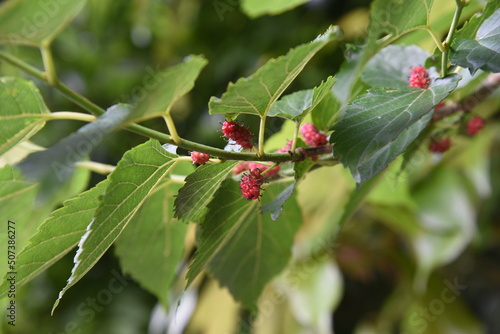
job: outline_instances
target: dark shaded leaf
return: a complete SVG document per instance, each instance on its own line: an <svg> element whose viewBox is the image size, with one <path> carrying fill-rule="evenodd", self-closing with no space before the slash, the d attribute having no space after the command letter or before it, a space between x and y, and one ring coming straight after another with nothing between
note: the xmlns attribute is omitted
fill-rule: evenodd
<svg viewBox="0 0 500 334"><path fill-rule="evenodd" d="M174 202L175 208L175 217L179 218L187 222L194 222L198 221L211 201L215 193L224 179L230 174L238 162L227 162L222 164L204 165L199 167L185 179L186 183L180 190Z"/></svg>
<svg viewBox="0 0 500 334"><path fill-rule="evenodd" d="M374 89L356 99L346 107L344 117L335 125L331 140L334 144L334 154L345 167L349 167L353 176L358 183L362 183L383 169L382 167L395 158L397 152L404 150L409 143L410 139L418 135L416 127L405 133L403 139L397 140L401 133L415 124L424 116L430 113L436 105L453 91L460 79L459 75L452 75L442 79L436 79L427 90L413 87L406 87L392 90Z"/></svg>
<svg viewBox="0 0 500 334"><path fill-rule="evenodd" d="M450 60L452 64L468 68L472 75L479 69L491 72L500 72L500 8L484 21L478 30L475 39L456 39L452 45L452 51Z"/></svg>
<svg viewBox="0 0 500 334"><path fill-rule="evenodd" d="M267 212L271 212L271 217L273 221L276 221L280 214L286 201L287 201L294 191L296 182L294 182L286 188L275 198L270 202L266 204L261 207L261 213L263 214Z"/></svg>
<svg viewBox="0 0 500 334"><path fill-rule="evenodd" d="M292 247L295 235L301 223L301 216L298 206L293 197L286 202L282 212L277 221L273 221L269 215L261 215L259 211L260 202L256 200L249 201L242 197L238 183L228 179L221 187L209 206L206 218L203 224L198 251L187 275L189 285L203 268L207 268L219 281L222 285L227 287L236 300L240 301L246 308L255 310L257 300L266 284L284 269L290 259ZM264 205L277 196L283 190L284 184L272 184L265 190L262 200Z"/></svg>

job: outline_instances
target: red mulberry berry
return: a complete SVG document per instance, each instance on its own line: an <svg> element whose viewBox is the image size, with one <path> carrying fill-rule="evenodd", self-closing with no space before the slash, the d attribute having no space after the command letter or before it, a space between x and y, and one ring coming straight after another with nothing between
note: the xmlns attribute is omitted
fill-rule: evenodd
<svg viewBox="0 0 500 334"><path fill-rule="evenodd" d="M301 133L304 139L304 140L307 144L315 147L325 145L327 144L327 139L326 135L323 134L319 132L319 131L313 124L309 123L305 123L301 128Z"/></svg>
<svg viewBox="0 0 500 334"><path fill-rule="evenodd" d="M233 172L234 175L237 175L249 169L249 163L247 162L243 162L234 167Z"/></svg>
<svg viewBox="0 0 500 334"><path fill-rule="evenodd" d="M448 150L451 146L451 140L448 138L444 138L436 141L432 141L429 146L429 150L432 152L437 153L442 153Z"/></svg>
<svg viewBox="0 0 500 334"><path fill-rule="evenodd" d="M287 142L286 146L284 146L284 147L277 150L276 152L279 153L288 153L291 149L292 145L292 141L291 140Z"/></svg>
<svg viewBox="0 0 500 334"><path fill-rule="evenodd" d="M257 169L258 169L262 171L268 170L267 171L264 175L266 178L273 178L277 176L280 169L280 166L274 166L273 168L269 169L269 166L264 165L254 162L252 162L248 164L248 169L252 170Z"/></svg>
<svg viewBox="0 0 500 334"><path fill-rule="evenodd" d="M427 89L429 86L431 81L429 77L429 75L427 69L421 66L417 66L412 68L410 72L409 85L412 87L419 87L423 89Z"/></svg>
<svg viewBox="0 0 500 334"><path fill-rule="evenodd" d="M202 165L206 163L209 160L210 156L210 155L203 153L195 151L193 151L190 153L193 163L194 163Z"/></svg>
<svg viewBox="0 0 500 334"><path fill-rule="evenodd" d="M485 125L485 121L482 117L475 116L471 119L470 119L466 126L466 130L469 135L472 136L476 135L479 131L480 132Z"/></svg>
<svg viewBox="0 0 500 334"><path fill-rule="evenodd" d="M245 127L240 125L234 121L225 121L222 126L222 130L221 130L225 137L235 141L236 143L244 148L253 148L252 133Z"/></svg>
<svg viewBox="0 0 500 334"><path fill-rule="evenodd" d="M438 111L442 109L446 106L446 103L443 101L442 101L433 108L437 111Z"/></svg>
<svg viewBox="0 0 500 334"><path fill-rule="evenodd" d="M241 178L240 183L240 187L243 197L249 200L258 199L260 196L261 186L264 182L264 178L261 174L261 170L258 168L256 168L247 173Z"/></svg>

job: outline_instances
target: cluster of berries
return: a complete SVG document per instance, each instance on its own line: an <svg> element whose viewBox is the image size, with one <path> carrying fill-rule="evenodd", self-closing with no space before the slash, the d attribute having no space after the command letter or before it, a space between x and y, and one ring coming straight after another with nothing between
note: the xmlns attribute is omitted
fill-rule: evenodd
<svg viewBox="0 0 500 334"><path fill-rule="evenodd" d="M260 168L253 168L241 178L240 183L240 187L243 197L249 200L258 199L260 196L261 187L264 182L264 177L261 172Z"/></svg>
<svg viewBox="0 0 500 334"><path fill-rule="evenodd" d="M470 136L474 136L475 135L482 130L485 125L485 120L479 116L475 116L470 119L466 125L466 131Z"/></svg>
<svg viewBox="0 0 500 334"><path fill-rule="evenodd" d="M423 89L427 89L431 83L431 79L429 78L429 74L426 68L421 66L414 66L410 71L409 86L414 87L419 87ZM472 117L466 125L466 131L468 135L473 136L477 134L485 125L485 121L480 117L474 116L476 117ZM446 151L450 148L452 143L449 138L444 138L437 140L433 140L429 145L429 151L436 153L442 153ZM435 107L435 110L438 110L444 107L444 102L443 101Z"/></svg>
<svg viewBox="0 0 500 334"><path fill-rule="evenodd" d="M429 86L431 82L428 72L426 68L421 66L414 66L410 71L409 85L412 87L419 87L423 89L427 89Z"/></svg>
<svg viewBox="0 0 500 334"><path fill-rule="evenodd" d="M265 179L273 178L277 176L280 170L280 164L272 167L255 162L242 162L233 169L233 174L237 175L246 171L250 171L240 179L240 187L243 197L249 200L257 199L260 197L261 185L264 183ZM292 142L290 140L286 146L276 151L279 153L284 153L290 151Z"/></svg>
<svg viewBox="0 0 500 334"><path fill-rule="evenodd" d="M473 136L480 132L485 125L485 120L478 116L473 116L467 123L465 129L468 135ZM442 153L446 151L450 148L452 143L449 138L443 138L439 140L433 140L429 145L429 151L436 153Z"/></svg>
<svg viewBox="0 0 500 334"><path fill-rule="evenodd" d="M305 142L309 145L314 147L326 145L327 143L327 136L324 134L320 133L316 126L310 123L306 123L301 127L300 131Z"/></svg>
<svg viewBox="0 0 500 334"><path fill-rule="evenodd" d="M278 165L271 168L272 167L255 162L243 162L239 164L233 169L233 175L237 175L248 170L260 169L262 171L266 171L265 176L267 178L273 178L277 176L280 170L280 166Z"/></svg>
<svg viewBox="0 0 500 334"><path fill-rule="evenodd" d="M451 146L451 140L448 138L442 138L442 139L430 141L432 142L429 145L429 150L434 153L442 153L448 150Z"/></svg>
<svg viewBox="0 0 500 334"><path fill-rule="evenodd" d="M252 134L247 128L239 124L234 121L226 121L222 124L222 128L221 130L224 136L236 142L236 143L244 148L253 148Z"/></svg>
<svg viewBox="0 0 500 334"><path fill-rule="evenodd" d="M240 180L240 188L244 197L250 200L259 198L261 187L265 179L276 177L280 170L280 166L278 165L271 168L265 165L255 162L242 162L232 170L235 175L248 171ZM223 125L222 131L226 137L234 140L239 144L244 147L243 143L251 142L251 134L249 130L238 124L233 121L225 121ZM327 136L319 131L313 124L305 123L301 128L301 133L306 143L311 146L317 147L327 144ZM291 151L292 141L289 141L286 146L276 151L278 153L285 153Z"/></svg>
<svg viewBox="0 0 500 334"><path fill-rule="evenodd" d="M195 151L192 151L190 154L193 163L197 164L202 165L209 161L210 157L210 155L203 153Z"/></svg>

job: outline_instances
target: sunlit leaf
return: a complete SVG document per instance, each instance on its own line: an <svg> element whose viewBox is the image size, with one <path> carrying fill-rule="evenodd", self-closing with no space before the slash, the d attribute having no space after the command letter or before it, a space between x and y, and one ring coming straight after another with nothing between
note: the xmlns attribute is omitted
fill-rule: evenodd
<svg viewBox="0 0 500 334"><path fill-rule="evenodd" d="M301 45L291 50L284 56L271 60L262 67L254 74L247 78L241 78L235 83L230 83L226 91L221 98L212 97L209 103L209 110L211 114L223 114L228 118L233 118L239 114L251 114L261 116L266 116L274 103L297 76L315 54L331 41L340 37L340 31L337 26L332 26L323 34L319 36L313 41L309 43Z"/></svg>
<svg viewBox="0 0 500 334"><path fill-rule="evenodd" d="M432 7L433 0L376 0L371 4L370 17L370 24L368 30L368 45L374 44L381 38L385 36L392 38L396 38L413 29L427 25Z"/></svg>
<svg viewBox="0 0 500 334"><path fill-rule="evenodd" d="M169 291L178 271L178 267L184 255L184 240L188 225L179 222L173 218L173 199L182 184L167 179L161 183L147 199L116 241L116 253L120 260L121 267L146 289L155 295L167 310L170 303L170 295Z"/></svg>
<svg viewBox="0 0 500 334"><path fill-rule="evenodd" d="M77 183L74 188L78 188L78 183L84 184L88 181L89 171L81 168L75 168L75 163L86 159L95 147L99 146L104 142L106 135L116 129L124 123L131 109L129 105L123 104L117 104L107 109L105 113L92 122L83 126L77 131L62 139L44 151L34 153L30 155L18 165L27 179L41 183L41 191L38 196L38 200L44 202L49 201L62 201L75 194L71 192L71 183Z"/></svg>
<svg viewBox="0 0 500 334"><path fill-rule="evenodd" d="M30 81L15 77L4 77L0 79L0 99L2 102L2 107L0 111L0 156L4 153L17 144L28 139L40 130L45 124L43 116L49 114L50 112L44 102L37 87Z"/></svg>
<svg viewBox="0 0 500 334"><path fill-rule="evenodd" d="M29 240L29 244L18 255L17 260L18 264L16 269L17 273L17 286L23 285L55 263L71 250L76 247L80 239L84 235L87 226L92 219L99 203L99 198L103 193L108 183L109 182L105 181L99 184L95 187L81 194L77 197L64 202L63 207L53 212L49 218L38 228L38 232ZM5 284L0 287L0 298L7 293L9 285ZM23 198L29 199L28 195ZM19 208L19 212L24 211Z"/></svg>
<svg viewBox="0 0 500 334"><path fill-rule="evenodd" d="M269 15L276 15L292 9L311 0L243 0L241 4L243 11L249 16L253 18L268 14Z"/></svg>
<svg viewBox="0 0 500 334"><path fill-rule="evenodd" d="M0 8L0 44L18 44L34 46L40 46L44 44L48 44L68 25L84 6L86 2L85 0L57 1L35 0L14 0L4 3Z"/></svg>
<svg viewBox="0 0 500 334"><path fill-rule="evenodd" d="M0 259L4 264L0 269L1 278L8 271L15 271L19 267L16 263L13 268L8 268L8 251L7 247L9 238L9 221L13 222L10 229L11 233L15 232L15 239L16 247L15 252L19 252L24 246L27 240L20 239L22 235L30 237L31 231L36 231L36 226L33 226L30 220L34 205L38 185L34 183L26 181L18 170L8 165L0 169L0 213L4 220L2 229L0 232L0 244L5 249L1 254ZM0 295L4 288L7 288L5 283L0 291Z"/></svg>
<svg viewBox="0 0 500 334"><path fill-rule="evenodd" d="M79 281L95 264L118 237L148 196L160 183L176 163L176 156L166 152L156 140L151 140L136 147L125 153L115 169L109 176L109 185L106 190L104 197L99 206L95 218L87 227L86 233L80 240L74 266L67 284L59 294L58 298L54 305L53 310L57 307L59 301L67 290Z"/></svg>
<svg viewBox="0 0 500 334"><path fill-rule="evenodd" d="M170 112L170 110L176 101L192 89L195 81L201 71L207 65L207 60L201 56L189 56L180 64L155 74L148 82L144 82L144 90L146 95L133 110L128 120L135 122L163 115Z"/></svg>
<svg viewBox="0 0 500 334"><path fill-rule="evenodd" d="M329 94L334 81L334 77L329 77L326 81L313 89L299 91L285 96L275 103L273 105L269 111L268 116L273 117L280 117L296 121L300 121L306 117L310 111L317 107L320 102Z"/></svg>

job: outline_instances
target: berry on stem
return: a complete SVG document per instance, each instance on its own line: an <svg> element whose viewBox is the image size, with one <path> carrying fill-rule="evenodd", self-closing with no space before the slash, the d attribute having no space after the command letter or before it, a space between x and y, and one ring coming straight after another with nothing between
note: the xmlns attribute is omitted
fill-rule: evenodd
<svg viewBox="0 0 500 334"><path fill-rule="evenodd" d="M410 73L409 84L412 87L419 87L423 89L427 89L429 86L431 81L429 77L429 75L427 69L421 66L416 66L411 69Z"/></svg>
<svg viewBox="0 0 500 334"><path fill-rule="evenodd" d="M251 170L242 177L240 181L240 187L243 197L249 200L258 199L260 196L261 186L264 182L264 178L259 168L254 168L256 169Z"/></svg>
<svg viewBox="0 0 500 334"><path fill-rule="evenodd" d="M439 140L434 140L430 143L429 148L430 151L434 153L442 153L448 150L451 146L451 140L448 138L443 138Z"/></svg>
<svg viewBox="0 0 500 334"><path fill-rule="evenodd" d="M195 151L193 151L190 153L193 163L202 165L209 161L210 157L210 155L203 153Z"/></svg>
<svg viewBox="0 0 500 334"><path fill-rule="evenodd" d="M301 128L300 131L304 139L304 140L307 144L315 147L325 145L327 144L327 136L319 132L319 130L313 124L309 123L304 123Z"/></svg>
<svg viewBox="0 0 500 334"><path fill-rule="evenodd" d="M242 162L233 168L233 171L232 171L234 175L237 175L249 169L249 163L247 162Z"/></svg>
<svg viewBox="0 0 500 334"><path fill-rule="evenodd" d="M222 128L221 130L224 136L236 142L236 143L244 148L253 148L252 134L247 128L239 124L234 121L226 121L222 124Z"/></svg>
<svg viewBox="0 0 500 334"><path fill-rule="evenodd" d="M479 131L480 132L485 125L485 120L482 118L478 116L473 116L468 122L466 126L466 130L469 135L472 136L476 135Z"/></svg>
<svg viewBox="0 0 500 334"><path fill-rule="evenodd" d="M248 169L252 170L257 169L258 169L264 172L265 171L264 175L266 179L267 178L272 178L277 176L280 169L280 166L278 165L271 168L268 166L259 163L253 162L252 162L248 164Z"/></svg>
<svg viewBox="0 0 500 334"><path fill-rule="evenodd" d="M291 150L292 146L292 142L291 140L287 142L286 146L284 146L284 147L277 150L276 152L279 153L287 153Z"/></svg>
<svg viewBox="0 0 500 334"><path fill-rule="evenodd" d="M438 111L444 108L446 105L445 101L443 100L434 107L435 111Z"/></svg>

